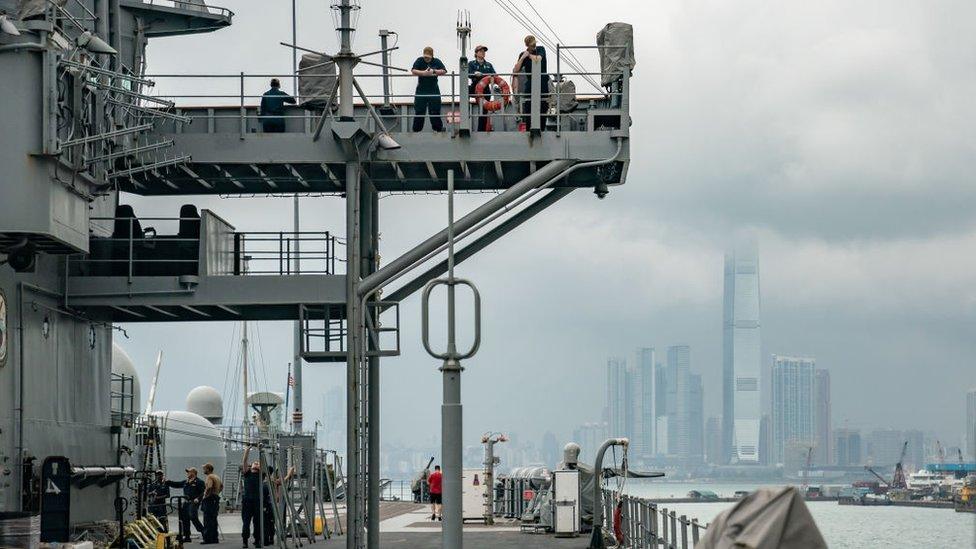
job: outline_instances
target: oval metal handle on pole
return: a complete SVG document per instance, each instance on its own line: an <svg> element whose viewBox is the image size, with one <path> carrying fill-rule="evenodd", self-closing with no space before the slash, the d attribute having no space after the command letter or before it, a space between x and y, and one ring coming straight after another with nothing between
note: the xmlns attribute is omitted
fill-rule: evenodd
<svg viewBox="0 0 976 549"><path fill-rule="evenodd" d="M443 360L453 359L462 360L472 357L480 347L481 335L481 309L480 294L475 285L470 280L454 278L452 283L450 279L440 278L430 281L425 287L422 294L422 342L425 349L432 357ZM474 299L474 340L470 349L464 353L437 353L431 347L429 339L429 310L430 294L435 287L440 285L449 286L464 285L471 289ZM454 306L452 301L448 306ZM453 318L453 313L449 316Z"/></svg>

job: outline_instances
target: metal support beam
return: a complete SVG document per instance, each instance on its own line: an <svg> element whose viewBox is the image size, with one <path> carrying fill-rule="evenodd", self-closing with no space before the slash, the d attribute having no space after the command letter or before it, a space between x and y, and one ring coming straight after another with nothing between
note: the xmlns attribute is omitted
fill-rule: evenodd
<svg viewBox="0 0 976 549"><path fill-rule="evenodd" d="M370 336L367 340L367 351L371 354L366 358L367 374L366 378L367 474L366 514L367 548L372 549L379 549L380 495L380 444L379 359L373 352L379 350L378 333L376 338ZM375 271L377 266L378 226L378 194L373 184L367 181L361 185L360 196L361 272L368 275ZM375 319L378 317L378 308L374 307L361 312ZM372 335L377 333L366 324Z"/></svg>
<svg viewBox="0 0 976 549"><path fill-rule="evenodd" d="M498 195L494 197L460 219L455 224L455 234L461 234L516 200L524 194L558 176L562 175L574 163L568 160L554 160ZM448 230L444 229L426 240L376 272L364 278L359 289L360 295L368 295L374 290L382 286L393 277L398 275L413 264L446 243L448 238Z"/></svg>
<svg viewBox="0 0 976 549"><path fill-rule="evenodd" d="M574 188L555 188L538 200L497 226L457 252L455 258L455 263L459 263L471 257L552 205L572 192ZM401 301L420 289L427 283L447 272L448 262L444 260L408 282L390 294L386 299L395 302Z"/></svg>

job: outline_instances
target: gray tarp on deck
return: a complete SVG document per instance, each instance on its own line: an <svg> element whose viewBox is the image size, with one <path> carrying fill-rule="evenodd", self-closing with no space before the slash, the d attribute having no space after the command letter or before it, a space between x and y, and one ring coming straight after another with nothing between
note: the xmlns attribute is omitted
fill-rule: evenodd
<svg viewBox="0 0 976 549"><path fill-rule="evenodd" d="M337 84L336 66L331 57L312 53L302 55L298 71L299 79L299 100L302 107L306 108L321 109L325 108L334 89Z"/></svg>
<svg viewBox="0 0 976 549"><path fill-rule="evenodd" d="M620 79L620 73L625 70L633 70L636 62L634 53L633 38L633 26L626 23L614 22L606 25L597 35L597 44L600 48L601 78L601 85L606 86Z"/></svg>
<svg viewBox="0 0 976 549"><path fill-rule="evenodd" d="M827 545L821 535L811 514L798 490L793 486L774 489L760 489L739 501L735 506L719 514L708 526L706 534L695 548L702 549L826 549Z"/></svg>

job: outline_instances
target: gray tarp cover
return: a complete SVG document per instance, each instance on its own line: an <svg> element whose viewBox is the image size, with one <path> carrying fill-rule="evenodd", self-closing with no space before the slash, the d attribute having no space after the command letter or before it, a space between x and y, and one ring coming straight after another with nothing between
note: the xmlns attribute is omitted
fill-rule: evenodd
<svg viewBox="0 0 976 549"><path fill-rule="evenodd" d="M576 86L574 81L565 79L561 81L556 81L551 84L549 104L554 108L557 106L557 96L558 98L559 110L564 113L574 111L578 105L576 97Z"/></svg>
<svg viewBox="0 0 976 549"><path fill-rule="evenodd" d="M634 54L633 39L633 26L626 23L614 22L606 25L597 35L597 44L600 48L600 57L602 78L601 85L606 86L619 79L622 71L626 69L633 70L636 62Z"/></svg>
<svg viewBox="0 0 976 549"><path fill-rule="evenodd" d="M794 486L774 489L760 489L744 498L732 508L722 512L707 527L706 534L695 548L700 549L727 549L738 548L761 549L819 549L827 546L799 492Z"/></svg>
<svg viewBox="0 0 976 549"><path fill-rule="evenodd" d="M302 107L320 109L325 108L328 101L337 83L336 66L330 57L312 53L302 55L299 65L299 99Z"/></svg>
<svg viewBox="0 0 976 549"><path fill-rule="evenodd" d="M48 0L20 0L17 4L17 18L24 20L44 14L46 10L52 2ZM67 3L67 0L53 0L53 3L61 7Z"/></svg>

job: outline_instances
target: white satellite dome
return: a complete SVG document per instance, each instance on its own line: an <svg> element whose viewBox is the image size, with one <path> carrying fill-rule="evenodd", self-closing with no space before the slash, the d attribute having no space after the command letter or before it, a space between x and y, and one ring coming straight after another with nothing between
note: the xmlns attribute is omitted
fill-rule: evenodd
<svg viewBox="0 0 976 549"><path fill-rule="evenodd" d="M218 475L222 475L226 464L226 453L220 431L209 421L200 415L189 411L161 411L150 414L155 417L162 436L165 470L168 479L177 480L185 478L185 468L195 467L203 478L202 466L206 463L212 463Z"/></svg>
<svg viewBox="0 0 976 549"><path fill-rule="evenodd" d="M123 349L117 343L113 342L112 351L111 373L121 375L132 378L133 412L138 414L142 412L141 401L141 387L138 373L135 368L133 361ZM119 387L113 387L113 391L121 388ZM124 390L129 390L128 385Z"/></svg>
<svg viewBox="0 0 976 549"><path fill-rule="evenodd" d="M223 407L222 396L215 388L208 386L198 386L190 391L186 398L186 407L187 411L197 414L205 418L214 424L221 424L223 416Z"/></svg>

